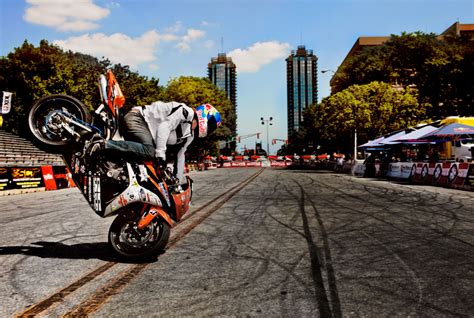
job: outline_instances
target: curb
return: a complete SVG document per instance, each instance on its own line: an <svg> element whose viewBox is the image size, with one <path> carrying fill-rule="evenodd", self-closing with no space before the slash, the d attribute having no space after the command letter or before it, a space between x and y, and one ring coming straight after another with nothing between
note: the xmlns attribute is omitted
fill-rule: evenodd
<svg viewBox="0 0 474 318"><path fill-rule="evenodd" d="M22 189L8 190L0 191L0 197L5 196L22 194L38 192L43 192L45 191L45 187L41 187L39 188Z"/></svg>

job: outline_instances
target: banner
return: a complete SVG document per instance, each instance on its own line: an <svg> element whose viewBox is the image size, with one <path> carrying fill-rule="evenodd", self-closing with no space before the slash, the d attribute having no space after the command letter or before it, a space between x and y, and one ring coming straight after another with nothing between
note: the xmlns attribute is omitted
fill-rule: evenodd
<svg viewBox="0 0 474 318"><path fill-rule="evenodd" d="M5 168L1 167L0 170L0 190L4 190L7 189L8 185L9 185L10 175L8 168Z"/></svg>
<svg viewBox="0 0 474 318"><path fill-rule="evenodd" d="M3 95L1 112L2 114L6 114L10 112L11 108L11 103L12 93L3 91Z"/></svg>
<svg viewBox="0 0 474 318"><path fill-rule="evenodd" d="M11 174L11 184L10 188L14 189L35 188L43 186L42 173L40 167L26 167L22 168L18 167L13 167L15 168L10 168Z"/></svg>
<svg viewBox="0 0 474 318"><path fill-rule="evenodd" d="M22 189L43 187L44 185L42 176L42 172L40 167L0 167L0 191L3 190Z"/></svg>

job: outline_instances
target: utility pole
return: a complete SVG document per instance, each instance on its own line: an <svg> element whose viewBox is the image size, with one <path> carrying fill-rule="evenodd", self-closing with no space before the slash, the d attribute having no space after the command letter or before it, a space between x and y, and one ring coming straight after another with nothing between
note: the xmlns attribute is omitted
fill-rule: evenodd
<svg viewBox="0 0 474 318"><path fill-rule="evenodd" d="M272 125L272 122L273 118L271 117L268 118L270 119L264 119L262 116L261 119L261 124L264 125L266 124L266 130L267 148L267 156L271 155L269 153L269 125Z"/></svg>

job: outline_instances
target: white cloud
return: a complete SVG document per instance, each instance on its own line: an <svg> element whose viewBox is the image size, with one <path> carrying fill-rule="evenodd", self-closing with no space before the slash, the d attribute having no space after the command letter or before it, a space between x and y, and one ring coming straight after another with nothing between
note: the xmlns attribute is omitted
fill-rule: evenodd
<svg viewBox="0 0 474 318"><path fill-rule="evenodd" d="M231 57L236 66L239 73L254 73L260 70L261 67L274 61L275 60L280 59L289 55L290 44L286 43L282 43L275 41L271 41L267 42L258 42L246 49L236 49L226 54Z"/></svg>
<svg viewBox="0 0 474 318"><path fill-rule="evenodd" d="M205 34L205 32L201 30L195 29L188 29L187 32L187 34L182 38L184 42L191 42L196 40L204 36Z"/></svg>
<svg viewBox="0 0 474 318"><path fill-rule="evenodd" d="M204 20L200 22L201 26L208 27L215 27L219 26L219 24L215 22L212 22Z"/></svg>
<svg viewBox="0 0 474 318"><path fill-rule="evenodd" d="M151 30L135 38L129 37L128 35L117 33L110 35L106 35L102 33L96 33L91 35L87 34L79 36L71 37L65 40L59 40L52 42L65 49L95 56L99 58L104 57L108 58L114 63L118 63L135 67L143 63L152 62L156 59L155 50L160 41L170 40L171 36L166 34L162 35L157 30Z"/></svg>
<svg viewBox="0 0 474 318"><path fill-rule="evenodd" d="M195 29L189 28L191 29L188 29L185 35L181 37L181 42L176 45L176 46L179 50L184 52L190 50L190 43L195 41L205 36L205 32L201 30Z"/></svg>
<svg viewBox="0 0 474 318"><path fill-rule="evenodd" d="M173 34L165 33L166 34L161 34L160 36L160 40L168 42L170 41L174 41L178 39L178 36L177 36Z"/></svg>
<svg viewBox="0 0 474 318"><path fill-rule="evenodd" d="M176 45L176 46L180 51L185 52L190 51L190 45L188 43L184 42L181 42Z"/></svg>
<svg viewBox="0 0 474 318"><path fill-rule="evenodd" d="M175 24L165 29L165 32L172 33L176 33L181 31L183 27L182 22L180 21L176 21Z"/></svg>
<svg viewBox="0 0 474 318"><path fill-rule="evenodd" d="M101 7L93 3L93 0L26 0L30 7L27 8L23 18L27 21L31 23L47 26L55 29L59 31L84 31L94 29L100 26L95 22L107 17L111 11L107 8Z"/></svg>

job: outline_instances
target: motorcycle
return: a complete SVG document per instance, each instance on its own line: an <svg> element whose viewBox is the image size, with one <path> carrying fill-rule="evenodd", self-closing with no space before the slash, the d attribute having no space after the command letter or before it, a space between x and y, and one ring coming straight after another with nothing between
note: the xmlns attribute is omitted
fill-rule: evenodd
<svg viewBox="0 0 474 318"><path fill-rule="evenodd" d="M120 111L126 101L114 74L109 70L106 75L99 75L99 87L102 104L91 114L83 103L71 96L59 94L43 97L34 104L28 114L28 123L33 140L37 145L50 151L61 154L72 175L73 180L95 213L104 218L116 216L109 229L108 238L109 243L118 254L127 258L140 259L154 257L163 251L169 239L171 229L183 216L188 211L192 196L192 180L187 176L187 185L181 186L169 168L161 169L153 162L135 162L121 158L112 157L105 154L91 160L87 155L86 150L94 136L100 136L106 139L120 139L119 126Z"/></svg>

